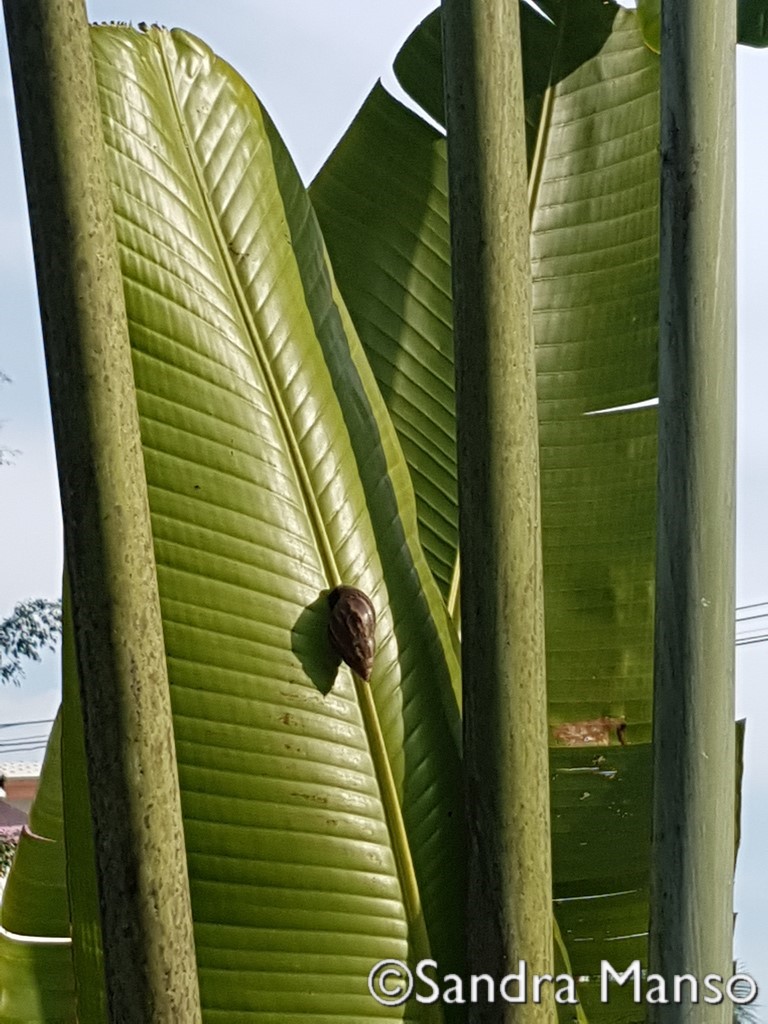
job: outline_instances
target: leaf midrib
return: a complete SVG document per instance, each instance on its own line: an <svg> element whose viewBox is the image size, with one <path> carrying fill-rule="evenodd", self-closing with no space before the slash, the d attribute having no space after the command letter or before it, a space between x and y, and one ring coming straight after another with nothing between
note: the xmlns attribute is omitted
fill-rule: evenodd
<svg viewBox="0 0 768 1024"><path fill-rule="evenodd" d="M250 337L251 343L288 448L326 575L332 586L339 586L342 581L331 544L288 413L270 365L260 343L260 337L206 186L204 175L197 159L194 140L189 135L175 89L167 51L168 41L165 34L161 34L158 47L162 69L179 132L184 141L191 172L218 249L218 254L240 314ZM418 883L390 761L370 686L351 671L369 747L369 751L381 792L381 800L396 861L415 959L423 959L431 957L431 947L422 911ZM443 1020L442 1010L435 1009L435 1020Z"/></svg>
<svg viewBox="0 0 768 1024"><path fill-rule="evenodd" d="M195 140L189 135L184 117L179 105L166 48L166 36L161 35L159 49L162 67L179 132L183 139L193 178L218 250L220 264L224 269L235 302L250 339L252 350L257 360L282 432L288 446L291 459L319 551L326 577L333 587L342 583L331 544L313 490L291 421L268 359L261 344L260 335L250 309L206 185L205 178L196 156Z"/></svg>

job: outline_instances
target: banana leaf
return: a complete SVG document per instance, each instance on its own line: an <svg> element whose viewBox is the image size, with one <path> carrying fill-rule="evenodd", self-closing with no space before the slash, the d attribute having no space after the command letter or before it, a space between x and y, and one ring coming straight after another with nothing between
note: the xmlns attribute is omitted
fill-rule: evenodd
<svg viewBox="0 0 768 1024"><path fill-rule="evenodd" d="M200 41L185 33L100 26L93 37L128 314L172 699L204 1020L444 1020L452 1011L417 1004L383 1008L368 993L367 974L378 960L434 957L443 969L461 971L463 952L463 854L456 639L419 543L411 481L394 430L337 289L309 200L274 127L245 83ZM79 1009L102 1006L93 915L95 886L81 789L74 783L81 766L65 753L65 826L81 882L71 891L75 947L92 967L78 975ZM353 676L329 647L327 593L341 582L364 589L377 609L377 651L370 685ZM77 688L65 680L65 733L77 746Z"/></svg>
<svg viewBox="0 0 768 1024"><path fill-rule="evenodd" d="M745 45L762 48L768 46L768 3L764 0L739 0L737 10L737 23L738 41Z"/></svg>
<svg viewBox="0 0 768 1024"><path fill-rule="evenodd" d="M768 47L768 2L764 0L737 0L737 40L741 44L759 48ZM640 22L646 44L656 52L660 52L661 42L661 0L638 0L637 7Z"/></svg>
<svg viewBox="0 0 768 1024"><path fill-rule="evenodd" d="M553 811L554 896L562 935L577 977L590 974L601 957L618 964L646 952L650 794L648 748L651 715L655 509L658 159L658 61L644 44L635 13L593 0L551 6L552 24L522 7L530 178L531 245L542 474L542 504ZM444 137L377 86L310 189L341 288L397 427L413 477L425 550L452 613L456 612L458 578L448 211ZM418 28L394 65L401 83L435 120L442 120L439 15L436 11ZM616 757L618 765L577 794L565 787L572 770L593 776L596 756ZM587 1017L608 1021L610 1012L593 1003ZM598 830L587 806L603 809L605 827ZM631 792L631 814L621 794Z"/></svg>
<svg viewBox="0 0 768 1024"><path fill-rule="evenodd" d="M98 29L96 42L121 241L171 678L206 1019L268 1020L277 1011L369 1019L414 1019L415 1006L383 1012L366 995L360 950L424 950L424 936L406 906L401 863L381 775L392 775L426 919L426 937L440 964L461 962L457 680L454 639L419 548L419 532L434 579L455 613L458 597L447 208L443 138L377 88L311 190L353 326L335 286L311 208L276 133L247 88L191 36ZM620 966L616 941L627 940L626 955L644 947L647 847L655 410L624 408L655 396L656 64L641 41L633 13L582 0L565 8L550 3L555 28L523 8L530 56L526 63L536 334L538 344L552 739L555 898L570 973L588 975L601 955ZM327 651L325 592L339 579L371 588L391 655L372 680L372 703ZM433 16L403 50L397 72L426 109L440 119L439 25ZM323 814L349 849L378 855L377 894L344 891L338 849L319 821ZM91 957L91 989L99 988L92 894L86 884L73 909L75 945ZM629 745L604 749L559 746L601 720L626 719ZM65 777L68 837L83 837L81 791L72 773ZM357 327L407 459L416 497L356 337ZM579 988L591 1021L612 1019L587 983ZM369 936L361 923L387 918L397 934ZM276 503L267 493L275 476L287 482ZM325 989L298 988L302 970ZM443 828L431 846L426 834L435 821ZM260 777L275 762L286 776ZM456 881L446 900L434 890Z"/></svg>
<svg viewBox="0 0 768 1024"><path fill-rule="evenodd" d="M61 718L59 714L52 729L41 774L38 793L31 810L28 825L24 828L0 904L0 1020L3 1024L74 1023L75 1000L65 863L61 773Z"/></svg>

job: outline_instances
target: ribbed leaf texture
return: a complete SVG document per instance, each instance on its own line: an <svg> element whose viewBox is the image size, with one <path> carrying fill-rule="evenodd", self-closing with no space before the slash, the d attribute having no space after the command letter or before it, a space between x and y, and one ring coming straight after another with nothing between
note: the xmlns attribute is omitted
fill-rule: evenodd
<svg viewBox="0 0 768 1024"><path fill-rule="evenodd" d="M0 1023L5 1024L74 1024L75 1002L65 865L61 775L61 721L58 715L52 730L41 775L38 795L31 810L28 825L22 833L0 906ZM36 941L29 943L28 936L36 936Z"/></svg>
<svg viewBox="0 0 768 1024"><path fill-rule="evenodd" d="M292 162L250 88L200 41L185 33L100 26L93 36L128 313L170 680L204 1019L208 1022L443 1020L443 1012L411 1001L402 1007L382 1008L368 992L367 973L379 959L433 956L445 970L461 969L463 950L462 801L455 637L420 545L410 477L387 411L336 288L316 220ZM83 836L82 792L69 776L65 783L67 834L83 861L79 884L72 889L75 947L91 966L79 974L81 1012L101 1012L91 848ZM342 581L366 591L377 610L377 651L370 685L354 678L332 653L328 638L328 591ZM76 721L76 687L65 685L72 755L66 769L82 780L82 747Z"/></svg>
<svg viewBox="0 0 768 1024"><path fill-rule="evenodd" d="M532 272L539 406L548 680L552 751L553 839L556 908L574 971L583 976L603 957L618 965L645 951L650 799L649 752L652 676L656 424L654 407L628 408L656 397L658 160L658 60L644 44L634 13L594 0L547 6L554 25L521 8L529 146ZM343 293L402 438L418 497L421 533L437 580L455 611L457 554L449 549L457 524L452 434L453 386L445 140L378 86L310 189ZM399 80L434 118L442 118L439 16L436 12L418 28L395 61ZM611 1020L608 1010L591 1004L589 1018ZM439 404L441 418L424 414Z"/></svg>
<svg viewBox="0 0 768 1024"><path fill-rule="evenodd" d="M205 1019L290 1020L299 1015L358 1020L415 1015L415 1009L381 1010L367 992L367 971L380 958L428 952L452 962L461 951L460 786L454 651L438 595L419 549L409 479L383 404L335 289L319 232L294 167L250 89L202 44L183 32L97 30L94 41L124 275L169 667ZM327 641L327 590L341 581L364 589L376 606L378 650L370 689L336 664ZM424 913L428 943L419 935L418 916Z"/></svg>

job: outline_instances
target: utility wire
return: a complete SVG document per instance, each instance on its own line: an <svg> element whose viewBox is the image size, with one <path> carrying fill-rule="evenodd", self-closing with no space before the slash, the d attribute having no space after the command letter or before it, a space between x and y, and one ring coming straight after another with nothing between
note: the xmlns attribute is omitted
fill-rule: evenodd
<svg viewBox="0 0 768 1024"><path fill-rule="evenodd" d="M42 734L27 735L15 738L11 740L6 740L0 741L0 751L7 749L11 747L36 741L47 741L48 733Z"/></svg>
<svg viewBox="0 0 768 1024"><path fill-rule="evenodd" d="M745 646L768 642L768 602L761 601L742 605L737 608L736 625L751 622L760 623L760 620L766 620L760 625L751 626L742 630L736 638L736 646ZM751 611L754 614L737 614Z"/></svg>
<svg viewBox="0 0 768 1024"><path fill-rule="evenodd" d="M9 748L0 752L0 758L2 761L15 760L8 757L8 755L46 749L47 744L47 740L42 742L37 742L29 745L12 748Z"/></svg>
<svg viewBox="0 0 768 1024"><path fill-rule="evenodd" d="M49 719L23 721L8 723L0 723L0 729L5 729L33 725L49 724L53 722L54 718L47 718Z"/></svg>

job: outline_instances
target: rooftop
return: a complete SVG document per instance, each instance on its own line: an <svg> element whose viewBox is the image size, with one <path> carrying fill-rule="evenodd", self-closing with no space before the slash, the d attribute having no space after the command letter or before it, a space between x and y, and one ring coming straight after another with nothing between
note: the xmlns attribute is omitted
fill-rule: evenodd
<svg viewBox="0 0 768 1024"><path fill-rule="evenodd" d="M9 778L38 778L40 774L42 766L42 761L24 761L0 760L0 775Z"/></svg>

